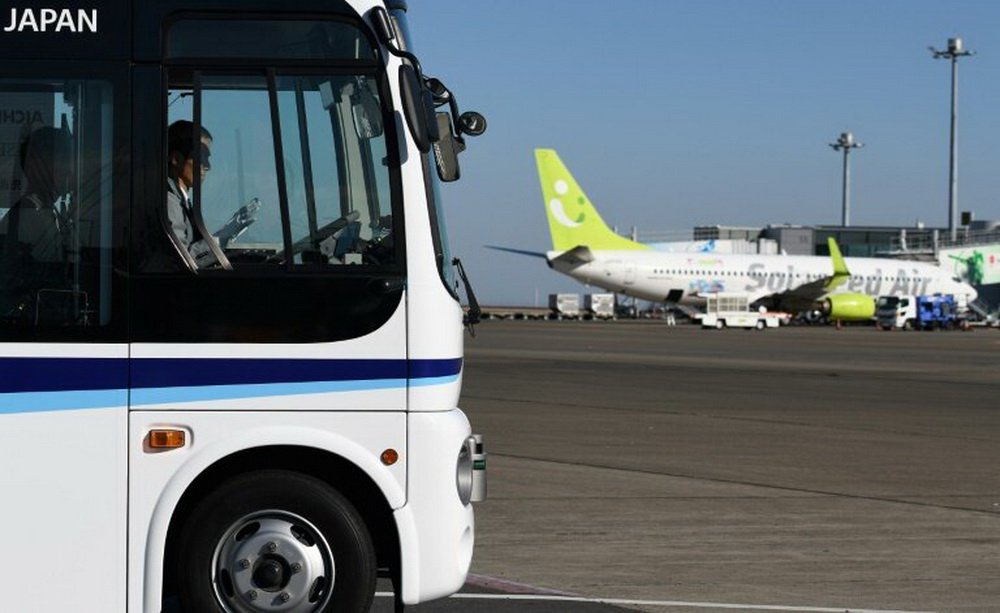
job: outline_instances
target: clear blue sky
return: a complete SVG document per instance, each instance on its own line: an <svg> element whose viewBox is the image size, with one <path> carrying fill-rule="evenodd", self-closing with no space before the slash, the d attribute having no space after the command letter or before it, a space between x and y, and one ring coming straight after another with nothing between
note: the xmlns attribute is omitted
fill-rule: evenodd
<svg viewBox="0 0 1000 613"><path fill-rule="evenodd" d="M411 0L409 15L415 47L427 73L446 81L464 108L482 111L490 127L462 156L463 180L443 188L453 251L463 259L484 304L529 304L553 291L592 291L549 270L544 262L484 249L487 243L543 251L551 247L533 158L534 147L555 148L609 224L648 231L688 231L695 225L831 224L840 222L842 156L826 146L847 130L866 146L852 153L852 224L947 226L950 62L932 59L928 46L946 47L948 37L960 36L976 55L959 61L959 210L973 210L977 219L1000 219L1000 3L988 0L698 0Z"/></svg>

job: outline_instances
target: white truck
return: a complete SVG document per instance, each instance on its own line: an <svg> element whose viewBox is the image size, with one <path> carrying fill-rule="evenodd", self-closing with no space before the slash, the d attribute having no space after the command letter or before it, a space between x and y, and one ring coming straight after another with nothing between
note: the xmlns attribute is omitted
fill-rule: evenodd
<svg viewBox="0 0 1000 613"><path fill-rule="evenodd" d="M915 296L883 296L878 299L876 315L878 326L884 330L895 329L912 329L916 326L917 312Z"/></svg>
<svg viewBox="0 0 1000 613"><path fill-rule="evenodd" d="M720 292L706 295L706 311L700 318L702 328L724 329L728 327L763 330L767 328L777 328L780 324L780 316L762 310L750 310L749 305L749 298L746 294L724 293Z"/></svg>
<svg viewBox="0 0 1000 613"><path fill-rule="evenodd" d="M587 316L594 319L599 319L610 320L615 318L616 314L616 306L615 295L612 293L595 293L584 295L584 311Z"/></svg>

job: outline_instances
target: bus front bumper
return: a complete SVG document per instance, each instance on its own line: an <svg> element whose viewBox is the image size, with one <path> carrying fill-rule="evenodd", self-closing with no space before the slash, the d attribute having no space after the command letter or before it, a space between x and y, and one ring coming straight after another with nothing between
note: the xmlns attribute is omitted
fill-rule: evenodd
<svg viewBox="0 0 1000 613"><path fill-rule="evenodd" d="M485 499L485 458L481 437L473 437L468 420L460 409L443 412L409 413L408 418L408 452L407 503L394 512L400 538L401 587L403 603L410 605L451 595L464 585L472 560L474 541L474 514L471 502ZM472 482L464 481L467 475Z"/></svg>

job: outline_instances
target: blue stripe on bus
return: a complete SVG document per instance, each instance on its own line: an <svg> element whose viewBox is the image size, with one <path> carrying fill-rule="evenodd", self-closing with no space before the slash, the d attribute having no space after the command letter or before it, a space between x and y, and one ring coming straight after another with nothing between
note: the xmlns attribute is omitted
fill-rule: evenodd
<svg viewBox="0 0 1000 613"><path fill-rule="evenodd" d="M132 360L131 388L194 387L212 385L248 385L266 383L292 383L314 381L328 381L402 379L407 378L407 360L387 360L349 359L345 360L275 359L217 359L153 358Z"/></svg>
<svg viewBox="0 0 1000 613"><path fill-rule="evenodd" d="M303 394L316 394L334 392L367 391L406 387L406 379L379 379L377 380L360 380L296 383L287 383L183 387L151 388L133 389L131 393L131 404L135 406L174 403L241 399L259 397L285 396Z"/></svg>
<svg viewBox="0 0 1000 613"><path fill-rule="evenodd" d="M121 408L126 406L128 401L128 392L124 389L111 389L105 390L38 392L27 392L0 394L0 414L28 413L107 408Z"/></svg>
<svg viewBox="0 0 1000 613"><path fill-rule="evenodd" d="M120 405L119 397L124 394L124 386L130 379L133 403L139 403L230 398L402 387L406 385L435 385L457 380L462 368L462 359L388 360L366 359L228 359L156 358L127 360L123 358L7 358L0 358L0 412L20 412L32 410L22 402L30 395L46 406L49 399L38 394L65 392L80 394L79 401L68 401L63 393L62 400L52 400L52 405L88 407ZM80 393L89 391L106 393L90 395Z"/></svg>
<svg viewBox="0 0 1000 613"><path fill-rule="evenodd" d="M0 357L0 393L40 392L78 390L98 390L121 389L128 380L128 360L120 358L74 358Z"/></svg>
<svg viewBox="0 0 1000 613"><path fill-rule="evenodd" d="M418 387L440 385L452 383L458 380L458 374L454 375L439 377L428 377L410 380L410 387Z"/></svg>

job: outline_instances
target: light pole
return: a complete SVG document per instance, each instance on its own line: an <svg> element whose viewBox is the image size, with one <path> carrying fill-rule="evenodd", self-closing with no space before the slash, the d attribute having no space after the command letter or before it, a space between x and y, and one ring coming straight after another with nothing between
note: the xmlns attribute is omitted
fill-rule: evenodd
<svg viewBox="0 0 1000 613"><path fill-rule="evenodd" d="M849 132L846 132L841 134L837 142L828 144L830 147L837 151L843 150L844 155L843 168L842 203L842 226L850 226L850 193L849 189L850 175L849 154L852 149L863 147L862 143L855 141L853 134Z"/></svg>
<svg viewBox="0 0 1000 613"><path fill-rule="evenodd" d="M949 179L949 214L948 219L950 239L955 242L957 234L956 214L957 208L957 61L959 57L970 56L974 53L963 49L962 39L956 37L948 40L948 49L944 51L937 50L930 46L934 59L951 59L951 105L950 128L950 156Z"/></svg>

